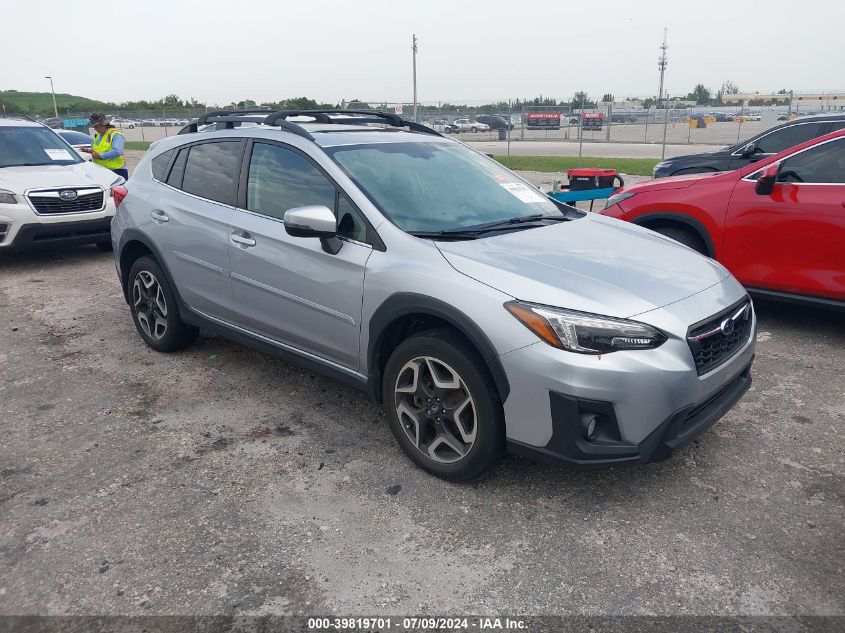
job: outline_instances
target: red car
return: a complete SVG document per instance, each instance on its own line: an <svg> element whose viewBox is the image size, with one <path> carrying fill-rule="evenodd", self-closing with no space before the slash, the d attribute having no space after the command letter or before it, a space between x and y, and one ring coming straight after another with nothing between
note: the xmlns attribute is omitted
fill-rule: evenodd
<svg viewBox="0 0 845 633"><path fill-rule="evenodd" d="M762 296L819 303L845 309L845 129L806 142L735 171L710 174L694 174L651 180L620 189L610 199L602 214L628 221L657 231L721 262L752 292Z"/></svg>

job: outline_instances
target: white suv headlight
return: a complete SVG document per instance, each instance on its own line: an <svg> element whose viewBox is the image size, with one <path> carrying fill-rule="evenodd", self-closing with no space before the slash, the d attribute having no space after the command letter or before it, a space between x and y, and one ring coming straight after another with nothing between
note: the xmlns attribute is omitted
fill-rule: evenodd
<svg viewBox="0 0 845 633"><path fill-rule="evenodd" d="M0 204L17 204L17 199L14 193L10 191L0 189Z"/></svg>
<svg viewBox="0 0 845 633"><path fill-rule="evenodd" d="M505 302L505 307L514 317L548 344L561 349L584 354L601 354L624 350L652 349L660 346L667 340L666 336L654 327L640 322L545 306L518 301Z"/></svg>

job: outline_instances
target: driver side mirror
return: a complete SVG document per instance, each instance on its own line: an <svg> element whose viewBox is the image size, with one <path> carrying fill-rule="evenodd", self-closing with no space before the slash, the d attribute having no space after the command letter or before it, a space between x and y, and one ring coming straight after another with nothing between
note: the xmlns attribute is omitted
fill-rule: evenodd
<svg viewBox="0 0 845 633"><path fill-rule="evenodd" d="M744 146L741 150L741 157L746 158L752 156L758 152L758 149L755 142L751 142Z"/></svg>
<svg viewBox="0 0 845 633"><path fill-rule="evenodd" d="M336 254L342 246L342 241L337 238L337 221L334 214L328 207L320 205L313 205L290 209L284 213L284 226L287 233L293 237L308 238L320 238L323 250L331 254Z"/></svg>
<svg viewBox="0 0 845 633"><path fill-rule="evenodd" d="M756 194L761 195L769 195L773 192L779 169L779 163L775 163L766 167L761 175L756 181L755 190Z"/></svg>

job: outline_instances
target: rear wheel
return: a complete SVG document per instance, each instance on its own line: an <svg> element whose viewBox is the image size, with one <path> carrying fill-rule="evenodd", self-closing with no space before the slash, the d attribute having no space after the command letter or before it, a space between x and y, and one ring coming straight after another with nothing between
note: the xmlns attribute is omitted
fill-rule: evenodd
<svg viewBox="0 0 845 633"><path fill-rule="evenodd" d="M415 463L434 475L453 481L463 481L477 477L500 461L504 455L504 415L498 393L483 361L472 347L452 330L438 328L415 335L400 344L391 355L384 372L383 388L390 427L400 446Z"/></svg>
<svg viewBox="0 0 845 633"><path fill-rule="evenodd" d="M183 348L191 343L197 335L197 329L183 322L180 318L175 296L163 272L157 262L149 256L143 256L136 260L132 266L128 277L130 305L132 316L137 330L146 344L153 349L160 352L172 352Z"/></svg>
<svg viewBox="0 0 845 633"><path fill-rule="evenodd" d="M654 227L654 231L672 239L704 255L710 256L703 239L694 231L685 227L673 226Z"/></svg>

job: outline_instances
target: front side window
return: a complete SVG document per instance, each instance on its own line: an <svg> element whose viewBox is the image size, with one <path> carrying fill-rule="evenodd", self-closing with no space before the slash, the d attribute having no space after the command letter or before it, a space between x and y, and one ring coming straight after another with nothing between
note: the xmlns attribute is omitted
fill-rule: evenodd
<svg viewBox="0 0 845 633"><path fill-rule="evenodd" d="M525 183L499 164L460 144L433 142L401 143L341 146L327 151L333 159L343 168L377 207L399 227L408 232L454 231L491 223L531 216L562 216L557 206L538 190Z"/></svg>
<svg viewBox="0 0 845 633"><path fill-rule="evenodd" d="M807 123L789 126L762 137L756 143L759 152L771 154L780 152L816 137L820 135L822 123Z"/></svg>
<svg viewBox="0 0 845 633"><path fill-rule="evenodd" d="M73 148L52 130L44 127L14 126L0 126L0 168L5 167L47 165L68 165L82 162L82 158Z"/></svg>
<svg viewBox="0 0 845 633"><path fill-rule="evenodd" d="M283 220L286 210L303 206L320 205L335 209L335 187L315 166L297 152L277 145L255 142L250 162L247 190L247 210Z"/></svg>
<svg viewBox="0 0 845 633"><path fill-rule="evenodd" d="M845 180L845 139L837 139L808 149L784 160L779 168L777 178L778 182L844 184Z"/></svg>
<svg viewBox="0 0 845 633"><path fill-rule="evenodd" d="M234 205L236 186L240 170L242 147L242 141L221 141L198 144L190 146L181 187L185 192L225 204Z"/></svg>

